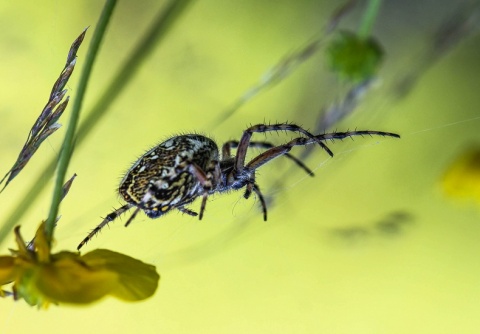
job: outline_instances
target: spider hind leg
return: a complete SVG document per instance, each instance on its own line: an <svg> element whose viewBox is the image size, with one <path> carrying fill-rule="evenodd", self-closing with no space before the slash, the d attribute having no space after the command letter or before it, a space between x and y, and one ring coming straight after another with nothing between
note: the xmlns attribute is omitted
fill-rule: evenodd
<svg viewBox="0 0 480 334"><path fill-rule="evenodd" d="M126 204L107 215L102 222L89 233L80 243L77 247L78 252L86 243L87 243L109 223L113 221L119 216L134 206L131 204Z"/></svg>

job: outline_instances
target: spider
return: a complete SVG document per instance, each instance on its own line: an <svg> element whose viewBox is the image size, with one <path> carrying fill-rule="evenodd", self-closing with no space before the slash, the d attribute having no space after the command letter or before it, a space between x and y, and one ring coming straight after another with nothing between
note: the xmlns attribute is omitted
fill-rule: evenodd
<svg viewBox="0 0 480 334"><path fill-rule="evenodd" d="M267 221L267 209L265 200L255 179L255 171L276 157L284 156L290 159L311 176L313 172L299 160L288 152L295 146L317 144L333 158L333 152L325 145L326 140L342 139L355 136L372 135L387 136L399 138L399 134L368 130L327 133L314 135L297 125L288 123L258 124L244 130L240 141L231 140L223 144L221 158L216 143L210 138L197 134L186 134L173 137L149 150L134 163L123 178L119 187L119 193L127 203L106 216L103 221L88 234L78 246L78 251L106 225L131 208L136 208L124 226L129 225L141 210L150 218L158 218L175 209L189 215L203 217L208 196L217 193L245 188L244 198L248 199L253 191L257 196L263 209L263 219ZM264 133L273 131L285 131L295 132L303 135L278 146L262 141L250 141L253 133ZM247 163L245 163L248 148L266 149ZM202 198L199 214L185 207L198 197ZM231 149L236 149L236 156L231 155Z"/></svg>

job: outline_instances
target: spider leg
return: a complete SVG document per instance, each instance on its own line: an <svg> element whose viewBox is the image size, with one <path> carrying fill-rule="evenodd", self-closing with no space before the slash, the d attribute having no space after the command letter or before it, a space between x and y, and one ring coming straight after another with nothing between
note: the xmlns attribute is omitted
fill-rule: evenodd
<svg viewBox="0 0 480 334"><path fill-rule="evenodd" d="M231 158L231 149L233 148L237 148L239 142L234 140L232 140L224 143L222 147L222 160L227 160L225 159Z"/></svg>
<svg viewBox="0 0 480 334"><path fill-rule="evenodd" d="M127 221L124 226L127 227L134 219L140 210L142 210L140 206L138 206L130 217Z"/></svg>
<svg viewBox="0 0 480 334"><path fill-rule="evenodd" d="M358 131L357 130L353 131L339 132L327 133L315 136L317 138L315 139L326 141L326 140L343 139L348 137L359 136L364 136L366 135L373 136L373 135L386 137L387 136L391 137L400 138L400 135L394 133L378 131L368 130L364 130ZM309 144L316 142L311 140Z"/></svg>
<svg viewBox="0 0 480 334"><path fill-rule="evenodd" d="M291 141L285 144L273 147L262 153L251 160L245 167L250 169L255 170L271 160L279 156L288 154L292 147L314 143L316 142L308 138L303 137L299 137L291 140Z"/></svg>
<svg viewBox="0 0 480 334"><path fill-rule="evenodd" d="M240 142L233 140L225 143L222 148L222 156L224 158L231 158L230 149L238 147L239 143ZM289 153L285 153L284 156L290 159L294 162L308 174L313 177L314 175L313 171L308 168L302 161ZM276 146L268 142L263 142L251 141L249 143L249 147L265 149L270 149Z"/></svg>
<svg viewBox="0 0 480 334"><path fill-rule="evenodd" d="M182 213L187 214L191 216L197 216L198 214L198 213L192 210L188 209L184 207L176 207L176 209L177 209L182 212Z"/></svg>
<svg viewBox="0 0 480 334"><path fill-rule="evenodd" d="M256 184L252 181L253 182L249 182L246 186L245 192L244 194L244 198L247 199L250 197L253 189L253 185Z"/></svg>
<svg viewBox="0 0 480 334"><path fill-rule="evenodd" d="M134 206L131 204L126 204L106 216L103 221L88 234L77 247L77 250L79 250L88 242L104 227L109 223L116 219L117 217L128 210Z"/></svg>
<svg viewBox="0 0 480 334"><path fill-rule="evenodd" d="M253 133L257 132L261 133L273 131L287 131L298 132L304 134L310 141L318 143L331 157L333 154L329 148L323 143L321 138L318 138L306 130L297 125L293 124L281 123L276 124L272 124L268 125L263 124L259 124L252 126L244 131L238 145L236 158L235 163L235 170L240 173L244 167L246 154L249 143Z"/></svg>
<svg viewBox="0 0 480 334"><path fill-rule="evenodd" d="M251 168L255 170L269 161L281 155L285 155L295 146L313 144L318 141L308 138L300 137L294 139L287 143L279 146L273 147L264 152L253 159L246 165L247 168ZM315 136L317 140L321 140L326 141L326 140L343 139L348 137L369 135L388 136L397 138L401 138L398 134L386 132L367 130L363 130L359 131L354 131L340 132L328 133Z"/></svg>
<svg viewBox="0 0 480 334"><path fill-rule="evenodd" d="M262 206L263 214L264 221L267 221L267 209L265 200L257 184L255 183L254 183L252 188L253 192L255 192L259 199Z"/></svg>
<svg viewBox="0 0 480 334"><path fill-rule="evenodd" d="M199 182L202 186L203 190L201 207L200 210L199 215L199 219L200 221L203 217L209 192L211 191L212 187L212 181L211 183L212 174L210 173L206 173L196 164L191 162L190 166L190 170L196 177Z"/></svg>
<svg viewBox="0 0 480 334"><path fill-rule="evenodd" d="M246 189L244 194L244 198L247 199L251 196L252 190L257 195L261 203L264 219L265 222L267 219L267 213L266 202L260 190L258 185L256 184L254 180L250 180L252 181L247 184Z"/></svg>

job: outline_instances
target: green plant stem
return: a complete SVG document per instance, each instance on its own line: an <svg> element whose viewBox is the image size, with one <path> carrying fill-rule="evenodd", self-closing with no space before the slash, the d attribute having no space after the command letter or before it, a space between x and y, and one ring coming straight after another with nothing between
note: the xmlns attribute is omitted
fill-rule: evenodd
<svg viewBox="0 0 480 334"><path fill-rule="evenodd" d="M109 110L110 105L127 85L130 80L140 67L154 48L167 34L171 28L192 1L190 0L172 0L166 7L162 7L157 17L140 39L139 43L114 77L92 109L87 114L86 118L80 125L77 132L76 141L76 149L80 146L98 123L98 121L106 115ZM55 170L56 163L56 159L52 159L40 173L36 180L8 218L0 227L0 243L10 234L13 227L23 216L27 210L25 209L32 205L44 189L47 183Z"/></svg>
<svg viewBox="0 0 480 334"><path fill-rule="evenodd" d="M377 17L382 0L369 0L366 8L364 12L358 32L359 36L364 39L370 37L373 26Z"/></svg>
<svg viewBox="0 0 480 334"><path fill-rule="evenodd" d="M193 1L189 0L172 0L166 7L161 9L158 15L126 61L122 66L94 106L82 123L78 131L78 142L82 141L106 114L110 105L124 89L128 83L159 42L165 37L177 19L183 12L187 5Z"/></svg>
<svg viewBox="0 0 480 334"><path fill-rule="evenodd" d="M67 170L75 144L75 133L85 93L94 62L100 46L117 1L115 0L107 0L105 4L92 37L90 46L86 56L85 62L79 82L76 98L74 100L70 118L60 153L57 168L57 174L50 211L45 226L47 240L51 242L55 225L55 222L58 215L59 207L62 196L63 190L62 190Z"/></svg>

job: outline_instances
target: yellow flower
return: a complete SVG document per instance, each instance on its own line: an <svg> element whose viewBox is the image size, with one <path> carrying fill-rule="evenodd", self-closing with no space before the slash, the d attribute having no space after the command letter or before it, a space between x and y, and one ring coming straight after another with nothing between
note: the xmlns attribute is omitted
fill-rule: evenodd
<svg viewBox="0 0 480 334"><path fill-rule="evenodd" d="M0 298L13 294L15 299L24 299L28 304L46 308L51 303L89 304L105 296L110 295L128 301L137 301L145 299L153 295L158 286L159 276L154 266L148 264L119 253L104 249L98 249L82 255L67 251L51 254L42 223L38 229L32 245L27 247L19 231L19 227L15 227L15 234L18 251L12 250L12 256L0 256L0 286L12 283L11 292L0 288Z"/></svg>
<svg viewBox="0 0 480 334"><path fill-rule="evenodd" d="M470 149L456 159L444 176L442 183L442 187L446 194L452 197L467 199L472 199L478 203L480 203L480 150L477 146L476 148Z"/></svg>

